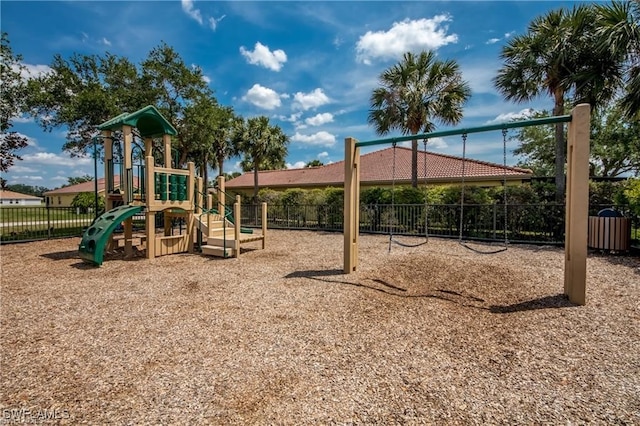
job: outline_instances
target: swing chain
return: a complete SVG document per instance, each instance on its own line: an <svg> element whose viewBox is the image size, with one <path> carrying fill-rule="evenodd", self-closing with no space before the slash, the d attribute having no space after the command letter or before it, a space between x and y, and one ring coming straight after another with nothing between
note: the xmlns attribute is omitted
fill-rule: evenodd
<svg viewBox="0 0 640 426"><path fill-rule="evenodd" d="M507 193L507 146L506 148L507 140L507 136L508 132L507 128L502 128L503 142L503 203L504 225L503 229L504 237L504 241L505 247L508 243L507 231L508 227L507 224L508 220Z"/></svg>

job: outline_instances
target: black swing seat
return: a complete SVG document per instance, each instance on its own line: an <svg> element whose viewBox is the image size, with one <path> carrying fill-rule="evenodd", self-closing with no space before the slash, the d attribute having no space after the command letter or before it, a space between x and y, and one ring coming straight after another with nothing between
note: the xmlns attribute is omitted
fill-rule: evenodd
<svg viewBox="0 0 640 426"><path fill-rule="evenodd" d="M470 242L461 240L459 244L465 248L478 254L496 254L502 252L507 251L508 248L506 243L501 247L499 247L493 250L482 250L478 248L474 247L470 245ZM474 244L478 244L478 242L474 242Z"/></svg>
<svg viewBox="0 0 640 426"><path fill-rule="evenodd" d="M418 247L424 245L428 243L428 239L426 236L424 240L418 243L411 244L400 241L396 239L391 235L390 236L390 243L392 242L400 246L410 248Z"/></svg>

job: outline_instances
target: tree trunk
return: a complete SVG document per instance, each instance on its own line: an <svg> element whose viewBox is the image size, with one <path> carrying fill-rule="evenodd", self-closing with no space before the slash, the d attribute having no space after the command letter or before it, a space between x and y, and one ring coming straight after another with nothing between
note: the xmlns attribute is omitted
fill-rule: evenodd
<svg viewBox="0 0 640 426"><path fill-rule="evenodd" d="M203 173L202 173L204 184L204 197L206 198L208 194L208 188L209 184L208 177L208 153L205 153L205 157L203 166Z"/></svg>
<svg viewBox="0 0 640 426"><path fill-rule="evenodd" d="M417 161L418 140L412 140L412 144L411 171L411 184L414 189L418 187L417 167L418 159Z"/></svg>
<svg viewBox="0 0 640 426"><path fill-rule="evenodd" d="M566 152L566 143L564 137L564 128L563 123L556 123L555 128L555 184L556 188L555 197L557 203L564 203L565 193L565 174ZM555 105L553 113L556 116L564 114L564 94L560 91L556 91L555 98Z"/></svg>
<svg viewBox="0 0 640 426"><path fill-rule="evenodd" d="M218 168L219 170L218 175L220 176L224 175L223 168L224 162L224 158L223 156L219 156L217 159Z"/></svg>

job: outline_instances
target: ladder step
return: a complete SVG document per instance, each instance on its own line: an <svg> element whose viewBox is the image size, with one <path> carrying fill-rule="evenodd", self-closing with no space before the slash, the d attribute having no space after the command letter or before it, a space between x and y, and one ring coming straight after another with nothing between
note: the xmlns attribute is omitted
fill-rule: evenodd
<svg viewBox="0 0 640 426"><path fill-rule="evenodd" d="M208 238L207 239L207 244L211 246L225 247L233 249L236 249L236 241L232 239L226 239L219 237L210 237Z"/></svg>
<svg viewBox="0 0 640 426"><path fill-rule="evenodd" d="M228 247L225 250L223 247L210 245L205 245L201 247L202 253L207 255L221 257L233 257L234 251Z"/></svg>

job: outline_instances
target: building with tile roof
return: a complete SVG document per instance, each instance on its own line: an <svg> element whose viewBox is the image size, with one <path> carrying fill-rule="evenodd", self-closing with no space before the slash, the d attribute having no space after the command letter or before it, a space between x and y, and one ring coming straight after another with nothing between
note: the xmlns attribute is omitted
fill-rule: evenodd
<svg viewBox="0 0 640 426"><path fill-rule="evenodd" d="M510 185L530 180L533 173L531 170L471 159L464 160L460 157L419 150L418 155L418 185L460 184L462 179L464 165L465 183L470 185L491 186L501 185L504 178ZM344 186L344 161L317 167L282 170L259 171L259 189L285 190L291 188L309 189ZM394 148L391 147L360 156L360 173L361 187L388 186L394 184L393 165ZM411 148L395 147L395 185L411 185ZM226 182L226 188L239 193L252 194L254 186L254 172L248 172ZM424 168L426 157L426 179Z"/></svg>
<svg viewBox="0 0 640 426"><path fill-rule="evenodd" d="M5 206L40 206L43 200L42 198L30 195L20 193L3 189L0 189L0 205Z"/></svg>
<svg viewBox="0 0 640 426"><path fill-rule="evenodd" d="M94 181L89 181L60 188L45 192L44 191L45 200L49 206L69 207L77 194L86 192L93 194L95 190L95 185ZM101 177L98 181L98 195L105 196L105 179ZM114 185L117 189L120 184L120 175L114 175ZM134 186L138 186L138 178L134 176Z"/></svg>

